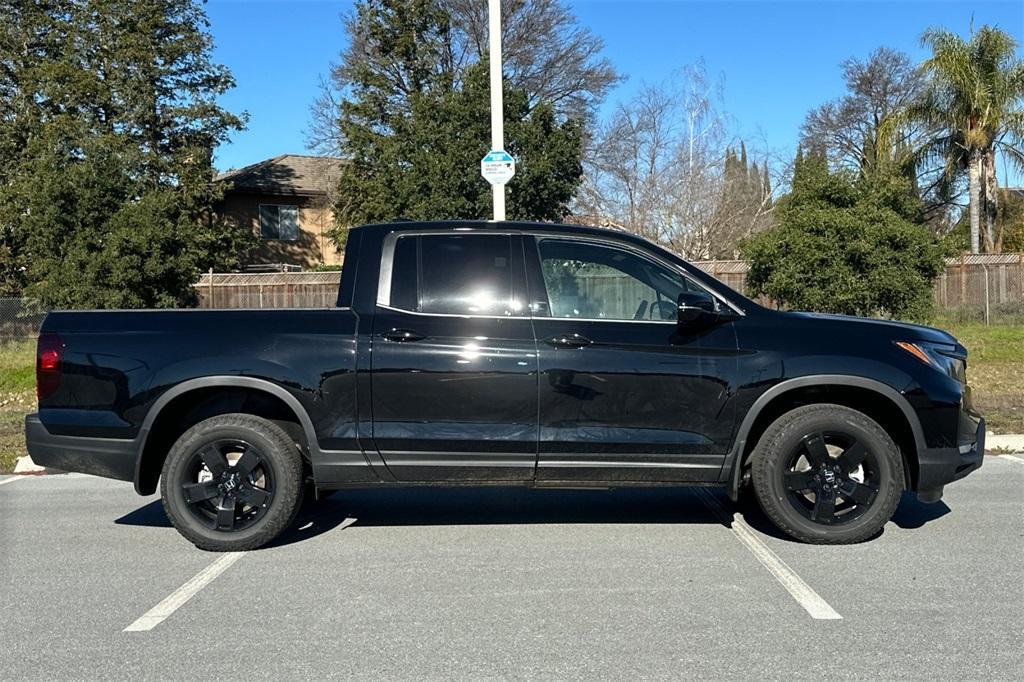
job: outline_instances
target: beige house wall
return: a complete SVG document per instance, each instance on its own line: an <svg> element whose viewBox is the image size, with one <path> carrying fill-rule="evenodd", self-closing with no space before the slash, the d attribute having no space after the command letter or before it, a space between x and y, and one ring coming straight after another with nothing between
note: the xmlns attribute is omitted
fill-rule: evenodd
<svg viewBox="0 0 1024 682"><path fill-rule="evenodd" d="M324 197L266 195L234 192L227 194L221 204L221 213L241 225L247 225L259 239L258 247L248 260L252 263L283 263L310 268L321 264L340 265L343 255L336 249L326 233L333 225L332 211ZM298 206L299 238L294 241L264 239L260 236L259 205L284 205Z"/></svg>

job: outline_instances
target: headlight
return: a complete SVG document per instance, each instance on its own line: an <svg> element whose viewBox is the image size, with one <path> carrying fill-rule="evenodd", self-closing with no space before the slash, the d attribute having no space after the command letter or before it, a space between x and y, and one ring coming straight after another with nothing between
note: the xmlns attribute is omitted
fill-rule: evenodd
<svg viewBox="0 0 1024 682"><path fill-rule="evenodd" d="M937 343L917 341L913 342L899 341L895 344L919 360L947 374L959 382L966 385L966 352L960 347L950 344Z"/></svg>

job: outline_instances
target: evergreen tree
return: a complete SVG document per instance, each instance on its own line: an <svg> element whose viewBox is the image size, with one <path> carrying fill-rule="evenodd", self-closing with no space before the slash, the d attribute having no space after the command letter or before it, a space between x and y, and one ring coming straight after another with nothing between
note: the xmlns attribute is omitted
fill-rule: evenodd
<svg viewBox="0 0 1024 682"><path fill-rule="evenodd" d="M722 228L723 232L739 239L764 228L769 222L768 211L771 207L770 188L767 184L767 162L765 162L763 177L757 163L749 160L745 144L742 140L738 155L731 147L726 149L723 174L722 195L716 210L714 223ZM729 250L713 250L712 255L716 257L735 257L735 241Z"/></svg>
<svg viewBox="0 0 1024 682"><path fill-rule="evenodd" d="M4 151L0 169L0 238L21 277L4 276L9 293L23 292L55 307L164 307L191 303L194 299L193 284L202 268L232 266L253 238L248 231L225 227L209 211L218 196L212 164L213 148L241 126L241 120L218 106L215 99L234 84L228 71L210 61L212 46L204 11L194 0L78 0L7 5L6 23L0 30L0 62L8 66L1 81L11 113L0 118L0 142Z"/></svg>
<svg viewBox="0 0 1024 682"><path fill-rule="evenodd" d="M799 151L791 192L778 203L778 226L749 238L740 248L750 261L747 283L751 293L765 295L790 308L857 315L877 315L923 319L930 313L932 282L942 269L944 250L924 223L923 202L917 197L903 171L896 163L882 164L871 174L861 175L849 170L830 171L824 152L818 149L806 155Z"/></svg>
<svg viewBox="0 0 1024 682"><path fill-rule="evenodd" d="M485 60L463 71L460 83L439 57L448 51L448 16L430 0L370 0L357 4L358 31L374 58L354 64L351 95L342 102L339 126L348 163L343 167L338 187L336 242L342 242L348 225L387 220L399 216L413 219L486 218L491 211L491 188L479 174L479 162L487 150L490 137L489 84ZM559 122L550 103L531 105L524 91L505 85L505 146L517 160L517 175L508 186L508 214L511 219L557 220L562 217L581 179L581 127L573 120ZM388 80L377 76L383 71L392 75ZM393 83L397 80L404 84L400 91Z"/></svg>

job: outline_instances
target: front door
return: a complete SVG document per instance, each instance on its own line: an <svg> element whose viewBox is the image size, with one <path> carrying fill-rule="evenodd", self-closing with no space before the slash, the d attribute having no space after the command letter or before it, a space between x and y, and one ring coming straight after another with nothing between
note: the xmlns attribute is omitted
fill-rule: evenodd
<svg viewBox="0 0 1024 682"><path fill-rule="evenodd" d="M539 358L539 430L538 481L606 480L611 481L716 481L729 446L734 419L731 386L737 363L735 334L730 323L687 330L676 322L679 292L704 289L677 269L624 243L586 238L547 237L540 235L526 239L527 269Z"/></svg>
<svg viewBox="0 0 1024 682"><path fill-rule="evenodd" d="M438 234L395 233L385 241L379 298L374 321L372 356L372 406L374 443L390 470L400 480L526 480L534 477L537 440L537 380L536 347L525 300L521 236L482 231Z"/></svg>

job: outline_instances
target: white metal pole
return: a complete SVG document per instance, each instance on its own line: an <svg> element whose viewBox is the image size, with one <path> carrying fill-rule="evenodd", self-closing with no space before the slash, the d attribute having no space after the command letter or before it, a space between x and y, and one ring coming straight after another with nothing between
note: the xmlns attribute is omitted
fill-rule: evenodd
<svg viewBox="0 0 1024 682"><path fill-rule="evenodd" d="M503 113L502 54L501 23L501 0L489 0L489 50L491 125L492 131L491 150L504 150ZM504 221L506 217L504 184L496 184L492 186L493 196L494 221Z"/></svg>

